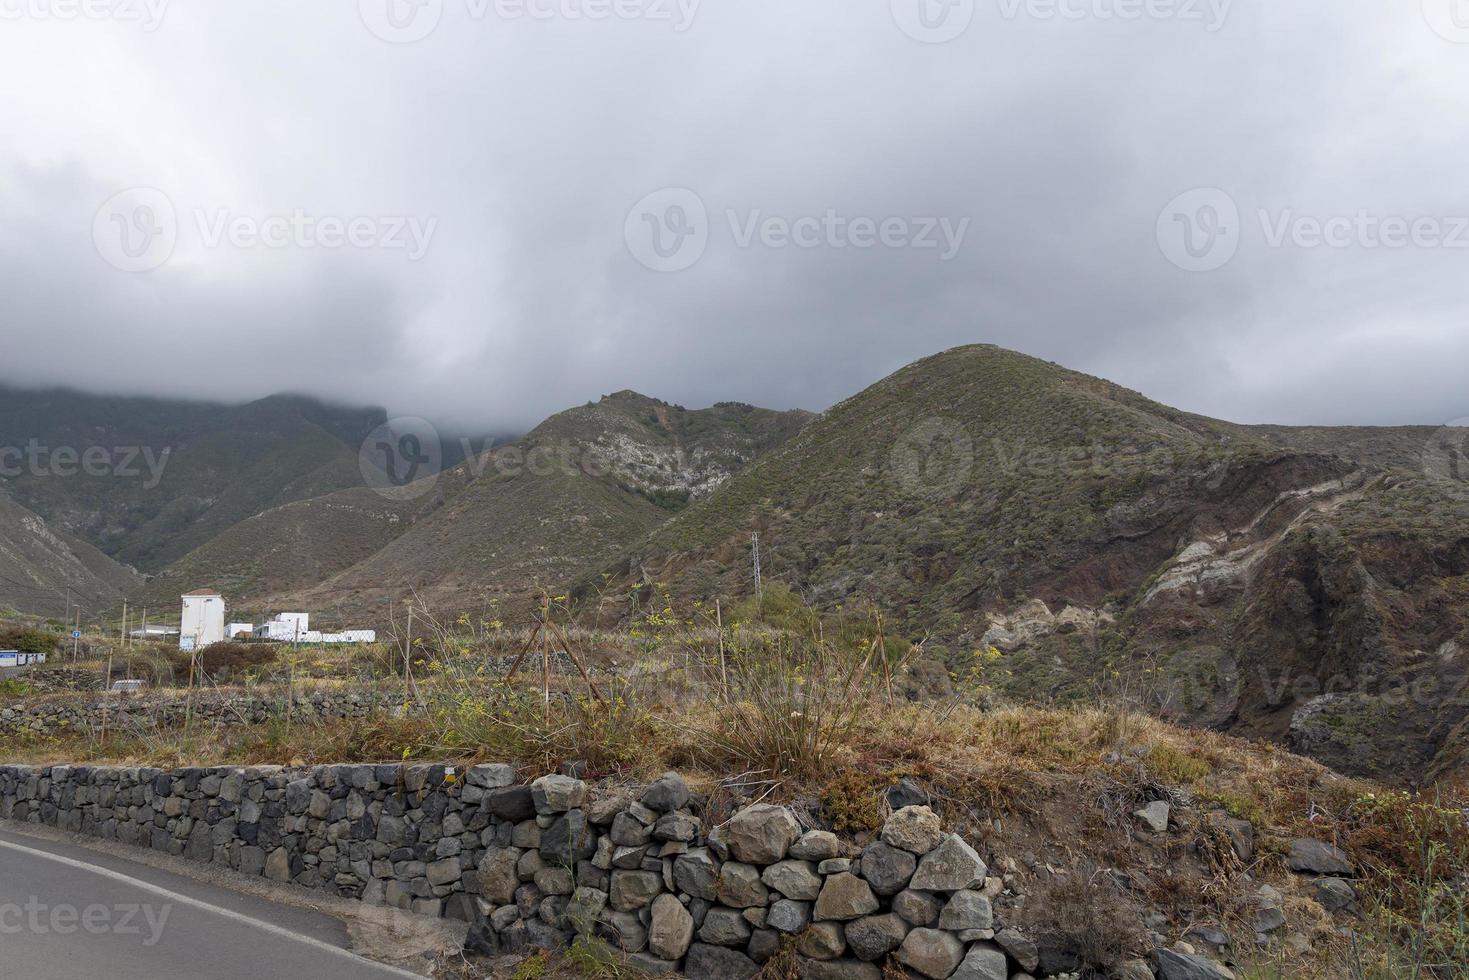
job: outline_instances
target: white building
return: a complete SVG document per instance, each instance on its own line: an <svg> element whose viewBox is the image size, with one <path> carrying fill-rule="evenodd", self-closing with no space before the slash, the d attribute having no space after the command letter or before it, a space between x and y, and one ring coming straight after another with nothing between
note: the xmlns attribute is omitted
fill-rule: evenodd
<svg viewBox="0 0 1469 980"><path fill-rule="evenodd" d="M242 623L237 622L229 623L226 629L227 638L234 639L241 637L249 638L254 635L255 627L253 623L246 622Z"/></svg>
<svg viewBox="0 0 1469 980"><path fill-rule="evenodd" d="M361 644L377 642L375 630L347 630L339 632L326 632L309 629L309 613L281 613L253 630L256 638L279 642L313 645L320 644Z"/></svg>
<svg viewBox="0 0 1469 980"><path fill-rule="evenodd" d="M201 649L225 639L225 605L223 597L217 592L205 589L196 591L182 596L182 609L180 633L180 649L185 650Z"/></svg>
<svg viewBox="0 0 1469 980"><path fill-rule="evenodd" d="M254 630L255 637L273 641L294 643L309 642L306 638L309 633L309 613L280 613Z"/></svg>

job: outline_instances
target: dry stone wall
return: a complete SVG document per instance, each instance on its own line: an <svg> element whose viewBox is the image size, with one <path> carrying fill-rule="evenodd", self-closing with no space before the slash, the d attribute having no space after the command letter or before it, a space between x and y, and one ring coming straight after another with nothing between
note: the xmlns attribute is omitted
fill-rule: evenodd
<svg viewBox="0 0 1469 980"><path fill-rule="evenodd" d="M369 902L469 922L467 951L492 956L566 947L578 935L597 936L624 950L637 967L650 974L714 980L753 977L776 956L789 957L802 977L880 980L886 964L930 980L1012 980L1066 974L1080 963L998 921L994 901L1006 887L964 838L946 831L928 806L906 806L891 814L877 839L861 848L826 831L805 829L789 807L753 804L709 829L685 781L672 772L633 794L593 798L583 780L553 774L523 786L510 765L483 765L460 771L445 766L388 764L287 768L0 767L0 817L118 841ZM1216 976L1207 960L1185 957L1184 971L1162 970L1164 978ZM1127 977L1152 977L1148 964L1135 960Z"/></svg>
<svg viewBox="0 0 1469 980"><path fill-rule="evenodd" d="M0 704L0 736L10 737L102 729L104 722L113 731L182 726L188 710L198 722L226 726L259 724L287 715L286 693L234 693L198 692L190 705L182 695L106 696L102 695L62 696L21 700ZM366 717L376 712L402 710L402 697L369 690L300 692L291 699L290 712L294 720L306 722Z"/></svg>

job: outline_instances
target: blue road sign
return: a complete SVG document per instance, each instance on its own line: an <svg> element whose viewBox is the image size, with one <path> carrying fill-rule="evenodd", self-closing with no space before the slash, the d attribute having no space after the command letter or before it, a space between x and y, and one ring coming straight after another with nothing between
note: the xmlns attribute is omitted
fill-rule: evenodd
<svg viewBox="0 0 1469 980"><path fill-rule="evenodd" d="M80 631L74 630L71 635L73 639L79 639L82 635Z"/></svg>

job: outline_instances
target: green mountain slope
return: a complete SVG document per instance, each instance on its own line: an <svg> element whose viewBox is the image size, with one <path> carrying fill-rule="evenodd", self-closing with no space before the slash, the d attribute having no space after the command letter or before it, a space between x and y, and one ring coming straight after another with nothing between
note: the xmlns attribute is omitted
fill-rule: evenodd
<svg viewBox="0 0 1469 980"><path fill-rule="evenodd" d="M55 527L89 541L114 558L153 572L224 530L267 509L362 483L357 457L361 440L384 419L381 410L336 409L302 397L278 396L239 406L140 398L104 397L59 390L37 392L0 389L0 446L11 450L11 463L0 476L0 486ZM98 463L88 473L74 459L90 451Z"/></svg>
<svg viewBox="0 0 1469 980"><path fill-rule="evenodd" d="M465 463L468 484L419 518L378 552L315 588L279 600L380 611L383 598L399 598L411 589L435 603L470 605L483 595L523 595L539 587L554 587L617 555L691 500L702 498L744 466L797 432L807 419L807 413L770 411L733 403L692 411L629 392L622 392L550 418L524 438Z"/></svg>
<svg viewBox="0 0 1469 980"><path fill-rule="evenodd" d="M94 548L48 526L42 518L0 493L0 609L50 616L65 616L70 605L81 605L84 619L111 615L124 598L140 586L142 579L132 569L122 566Z"/></svg>

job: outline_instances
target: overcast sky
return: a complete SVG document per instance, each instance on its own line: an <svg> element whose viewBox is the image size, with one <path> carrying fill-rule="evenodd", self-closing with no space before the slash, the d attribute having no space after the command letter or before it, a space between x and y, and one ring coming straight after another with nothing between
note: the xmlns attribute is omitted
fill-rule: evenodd
<svg viewBox="0 0 1469 980"><path fill-rule="evenodd" d="M1465 0L420 0L0 0L0 378L104 390L241 399L294 389L485 428L516 427L622 387L696 407L724 399L819 410L914 359L961 343L994 342L1111 378L1176 406L1242 421L1437 424L1469 415L1469 8Z"/></svg>

